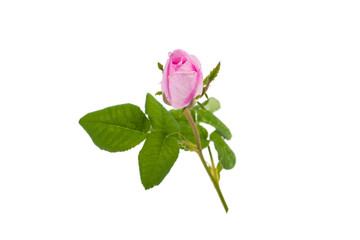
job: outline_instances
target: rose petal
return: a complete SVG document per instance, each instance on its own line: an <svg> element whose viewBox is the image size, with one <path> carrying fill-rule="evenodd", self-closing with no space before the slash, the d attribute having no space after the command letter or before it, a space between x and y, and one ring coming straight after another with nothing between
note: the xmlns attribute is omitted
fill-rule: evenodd
<svg viewBox="0 0 360 240"><path fill-rule="evenodd" d="M175 50L169 55L170 59L175 59L179 57L181 58L188 59L190 58L188 57L190 57L188 53L180 49L177 49Z"/></svg>
<svg viewBox="0 0 360 240"><path fill-rule="evenodd" d="M201 64L197 57L193 55L190 55L189 58L197 70L200 70L201 68Z"/></svg>
<svg viewBox="0 0 360 240"><path fill-rule="evenodd" d="M176 72L168 76L169 82L169 90L171 98L170 99L171 104L175 109L186 107L190 103L194 96L190 96L195 94L195 90L197 89L197 86L195 86L197 78L197 73L195 72Z"/></svg>
<svg viewBox="0 0 360 240"><path fill-rule="evenodd" d="M197 85L196 93L195 93L194 97L195 97L202 94L203 88L203 75L201 69L200 69L198 73L197 71L197 76L196 80L197 79L195 84Z"/></svg>
<svg viewBox="0 0 360 240"><path fill-rule="evenodd" d="M177 70L180 72L188 72L197 71L197 70L193 64L189 61L187 61Z"/></svg>
<svg viewBox="0 0 360 240"><path fill-rule="evenodd" d="M162 91L165 96L170 103L171 96L170 96L168 80L169 69L170 63L169 65L169 60L167 60L167 61L164 68L163 73L163 78L161 84Z"/></svg>

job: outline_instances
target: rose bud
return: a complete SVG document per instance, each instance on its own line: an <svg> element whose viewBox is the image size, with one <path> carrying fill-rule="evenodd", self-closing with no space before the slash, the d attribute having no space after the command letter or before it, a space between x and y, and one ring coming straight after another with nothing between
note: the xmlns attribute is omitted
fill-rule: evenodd
<svg viewBox="0 0 360 240"><path fill-rule="evenodd" d="M164 99L164 101L172 106L176 109L187 107L192 101L195 97L202 94L203 86L203 75L201 69L201 65L198 59L194 55L190 55L182 50L178 49L171 53L169 53L169 58L167 61L163 71L163 77L161 85Z"/></svg>

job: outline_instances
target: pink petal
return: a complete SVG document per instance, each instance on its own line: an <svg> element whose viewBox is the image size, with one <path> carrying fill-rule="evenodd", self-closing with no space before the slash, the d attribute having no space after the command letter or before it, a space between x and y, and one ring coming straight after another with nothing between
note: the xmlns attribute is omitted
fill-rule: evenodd
<svg viewBox="0 0 360 240"><path fill-rule="evenodd" d="M188 53L180 49L177 49L175 50L169 55L170 59L175 59L180 57L181 58L188 59L190 57Z"/></svg>
<svg viewBox="0 0 360 240"><path fill-rule="evenodd" d="M197 57L195 55L191 55L189 56L191 61L197 70L200 70L201 68L201 64Z"/></svg>
<svg viewBox="0 0 360 240"><path fill-rule="evenodd" d="M197 71L197 70L193 64L189 61L187 61L177 70L180 72L188 72Z"/></svg>
<svg viewBox="0 0 360 240"><path fill-rule="evenodd" d="M163 78L161 84L161 86L163 94L165 94L166 99L170 102L170 96L171 98L169 90L168 77L167 78L169 71L169 60L167 60L167 61L164 68L163 73Z"/></svg>
<svg viewBox="0 0 360 240"><path fill-rule="evenodd" d="M196 82L197 73L195 72L177 72L170 75L169 76L169 87L170 97L171 95L170 101L172 106L177 109L185 107L190 104L190 103L194 96L195 92L194 90L196 90L198 86L195 86Z"/></svg>
<svg viewBox="0 0 360 240"><path fill-rule="evenodd" d="M198 95L202 95L203 86L202 82L203 78L200 62L195 55L191 55L180 49L178 49L169 54L169 58L164 68L163 78L162 83L162 91L165 97L171 104L175 108L181 108L185 107Z"/></svg>
<svg viewBox="0 0 360 240"><path fill-rule="evenodd" d="M202 94L203 88L203 75L201 69L200 70L197 74L196 83L195 83L197 87L196 90L194 97L195 97Z"/></svg>

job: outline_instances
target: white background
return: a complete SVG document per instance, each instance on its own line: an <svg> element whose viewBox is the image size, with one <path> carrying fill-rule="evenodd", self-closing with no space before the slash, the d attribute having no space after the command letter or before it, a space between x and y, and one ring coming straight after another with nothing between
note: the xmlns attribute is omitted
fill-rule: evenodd
<svg viewBox="0 0 360 240"><path fill-rule="evenodd" d="M360 87L360 9L357 1L172 1L5 1L0 2L0 144L0 239L272 239L360 239ZM79 119L88 112L127 102L137 104L144 110L145 95L160 90L161 73L157 68L157 61L165 63L168 52L180 48L200 58L205 76L221 60L222 67L208 94L221 100L222 108L217 114L232 130L233 138L229 143L238 158L234 170L223 172L220 183L230 209L226 214L196 154L182 152L171 171L160 186L145 191L141 184L138 171L137 154L142 144L128 152L112 154L98 149L78 123Z"/></svg>

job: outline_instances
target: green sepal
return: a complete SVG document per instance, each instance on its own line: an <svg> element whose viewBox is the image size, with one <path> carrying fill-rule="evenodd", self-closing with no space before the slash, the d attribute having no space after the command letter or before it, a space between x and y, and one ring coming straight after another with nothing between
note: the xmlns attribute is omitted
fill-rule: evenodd
<svg viewBox="0 0 360 240"><path fill-rule="evenodd" d="M160 70L163 71L163 65L162 64L158 62L157 65Z"/></svg>
<svg viewBox="0 0 360 240"><path fill-rule="evenodd" d="M223 168L228 170L233 168L234 167L236 162L236 158L234 153L226 143L224 140L217 131L214 131L214 132L210 134L210 140L214 142L215 148L218 154L219 163L221 164Z"/></svg>
<svg viewBox="0 0 360 240"><path fill-rule="evenodd" d="M220 69L220 61L217 65L204 80L203 83L205 86L209 81L209 83L213 81L217 76Z"/></svg>
<svg viewBox="0 0 360 240"><path fill-rule="evenodd" d="M149 134L140 152L138 157L139 163L139 168L141 181L145 189L149 189L160 184L169 172L174 164L178 157L179 151L179 146L177 141L175 137L169 137L163 132L159 131L157 132L153 132Z"/></svg>
<svg viewBox="0 0 360 240"><path fill-rule="evenodd" d="M124 104L110 107L97 111L89 113L80 119L79 123L89 135L96 146L97 146L101 149L111 152L125 151L134 147L143 141L146 137L150 127L148 119L138 106L131 104Z"/></svg>
<svg viewBox="0 0 360 240"><path fill-rule="evenodd" d="M155 96L160 95L162 95L162 91L159 91L155 93Z"/></svg>

